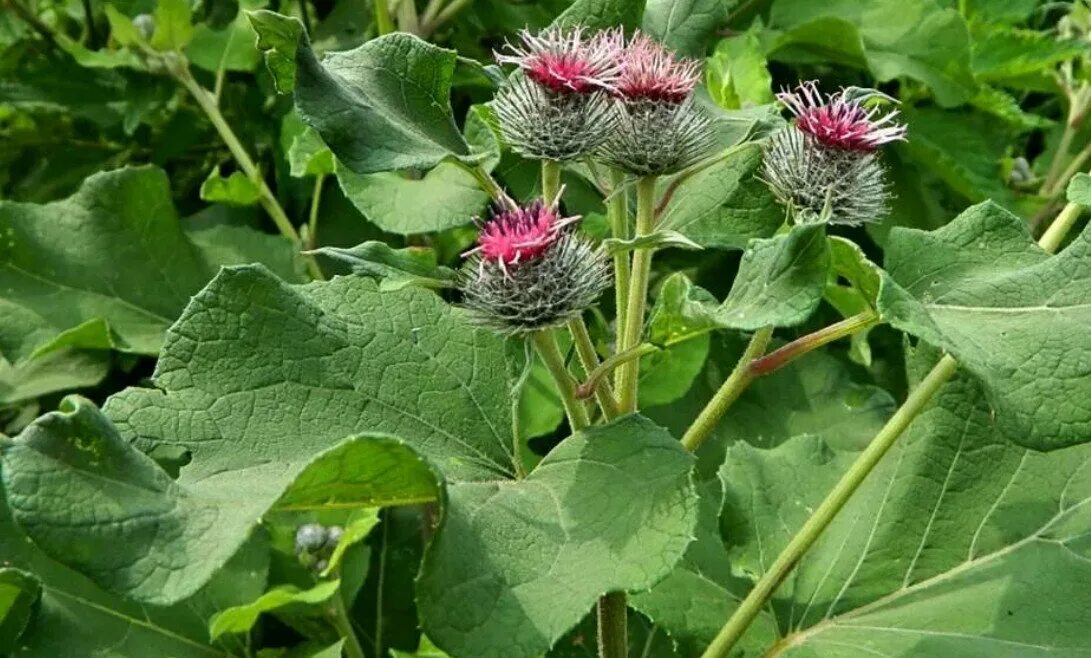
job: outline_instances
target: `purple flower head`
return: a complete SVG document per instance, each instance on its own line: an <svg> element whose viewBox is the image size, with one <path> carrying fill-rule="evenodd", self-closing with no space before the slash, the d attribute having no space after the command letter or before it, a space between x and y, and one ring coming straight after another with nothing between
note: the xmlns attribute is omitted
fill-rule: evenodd
<svg viewBox="0 0 1091 658"><path fill-rule="evenodd" d="M526 30L520 32L520 45L507 44L508 54L496 53L497 62L515 64L534 82L556 94L584 94L602 90L612 90L620 72L620 57L621 43L617 32L603 32L589 38L585 37L582 28L577 27L572 29L548 28L535 36Z"/></svg>
<svg viewBox="0 0 1091 658"><path fill-rule="evenodd" d="M700 79L700 62L677 57L659 43L637 31L624 49L620 75L615 86L617 95L627 101L647 100L672 104L680 104L690 96ZM620 39L621 31L615 32Z"/></svg>
<svg viewBox="0 0 1091 658"><path fill-rule="evenodd" d="M801 131L812 136L823 146L846 151L873 151L887 143L906 140L906 127L895 122L898 111L884 113L877 107L866 109L864 105L869 99L877 98L893 101L890 97L875 90L849 87L823 97L814 81L800 83L794 90L784 90L776 96L796 116L796 127Z"/></svg>

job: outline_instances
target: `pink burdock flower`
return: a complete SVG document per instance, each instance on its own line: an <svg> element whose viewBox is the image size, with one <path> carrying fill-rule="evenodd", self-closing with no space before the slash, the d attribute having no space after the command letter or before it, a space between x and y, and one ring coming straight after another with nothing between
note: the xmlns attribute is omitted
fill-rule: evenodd
<svg viewBox="0 0 1091 658"><path fill-rule="evenodd" d="M884 113L876 106L865 110L864 103L873 98L892 99L878 91L849 87L823 97L814 81L800 83L793 91L785 90L776 95L796 117L796 127L801 131L812 136L822 145L836 149L856 151L874 151L884 144L906 139L906 127L895 122L897 110Z"/></svg>
<svg viewBox="0 0 1091 658"><path fill-rule="evenodd" d="M639 31L630 40L624 51L620 77L616 83L614 95L617 100L617 126L599 150L600 158L609 164L636 175L663 175L677 172L699 160L714 145L710 120L694 102L693 92L700 78L699 63L679 58L664 47Z"/></svg>
<svg viewBox="0 0 1091 658"><path fill-rule="evenodd" d="M537 201L525 207L498 209L482 227L477 246L463 255L468 257L459 275L464 307L471 322L505 335L523 334L563 324L594 304L610 283L609 261L604 251L568 228L578 217L562 217L555 206Z"/></svg>
<svg viewBox="0 0 1091 658"><path fill-rule="evenodd" d="M579 94L611 89L620 72L620 40L614 32L604 32L587 39L580 27L569 29L549 28L535 36L525 29L520 34L521 45L506 45L510 54L495 53L497 62L515 64L534 82L555 93L562 94L574 93Z"/></svg>
<svg viewBox="0 0 1091 658"><path fill-rule="evenodd" d="M700 79L700 62L677 57L661 45L643 33L637 32L624 50L620 75L615 86L617 95L628 101L646 100L674 104L682 103L691 95Z"/></svg>
<svg viewBox="0 0 1091 658"><path fill-rule="evenodd" d="M482 262L489 261L497 263L502 268L538 258L556 242L563 228L577 221L579 217L561 217L556 206L548 206L540 199L525 207L509 209L498 209L489 220L483 223L477 242L477 246L464 254L480 253Z"/></svg>

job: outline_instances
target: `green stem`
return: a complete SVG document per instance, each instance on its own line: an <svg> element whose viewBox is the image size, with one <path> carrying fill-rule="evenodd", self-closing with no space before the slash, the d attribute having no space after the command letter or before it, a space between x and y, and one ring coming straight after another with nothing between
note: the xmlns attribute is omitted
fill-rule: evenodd
<svg viewBox="0 0 1091 658"><path fill-rule="evenodd" d="M589 372L587 380L577 387L577 397L584 399L590 396L603 379L621 365L649 354L659 351L661 347L648 343L643 343L631 349L611 355L592 371Z"/></svg>
<svg viewBox="0 0 1091 658"><path fill-rule="evenodd" d="M913 391L854 462L849 469L800 529L732 615L702 656L702 658L725 658L779 586L832 521L878 463L938 391L957 371L958 363L951 355L944 355ZM1038 243L1046 253L1054 253L1079 214L1079 205L1070 203Z"/></svg>
<svg viewBox="0 0 1091 658"><path fill-rule="evenodd" d="M307 250L314 250L317 246L317 232L319 213L324 182L326 177L326 174L318 174L316 178L310 206L308 225L307 244L306 246Z"/></svg>
<svg viewBox="0 0 1091 658"><path fill-rule="evenodd" d="M772 336L772 327L759 329L752 337L735 367L723 384L687 430L681 441L684 448L692 452L697 450L709 437L726 411L749 385L755 376L751 369L751 362L763 354Z"/></svg>
<svg viewBox="0 0 1091 658"><path fill-rule="evenodd" d="M878 323L880 319L875 311L869 310L845 319L839 322L799 338L750 363L748 369L753 377L765 376L772 373L803 355L829 343L851 335Z"/></svg>
<svg viewBox="0 0 1091 658"><path fill-rule="evenodd" d="M333 601L330 612L330 617L337 630L344 639L344 653L349 658L367 658L363 648L353 629L340 589L332 597Z"/></svg>
<svg viewBox="0 0 1091 658"><path fill-rule="evenodd" d="M609 197L607 201L607 212L613 238L625 240L630 238L630 226L628 214L628 195L624 188L625 174L620 169L612 168L610 172L611 184ZM631 275L629 253L620 252L613 255L615 286L616 325L619 335L626 322L626 307Z"/></svg>
<svg viewBox="0 0 1091 658"><path fill-rule="evenodd" d="M273 220L280 232L297 246L301 245L300 238L291 221L266 183L259 168L246 151L220 111L212 95L197 82L186 64L182 64L172 68L172 73L194 98L215 128L241 169L259 189L260 203ZM314 279L324 279L313 256L307 256L307 266Z"/></svg>
<svg viewBox="0 0 1091 658"><path fill-rule="evenodd" d="M1048 253L1054 253L1059 247L1065 236L1072 227L1080 215L1081 207L1078 203L1070 202L1061 211L1038 241L1039 246Z"/></svg>
<svg viewBox="0 0 1091 658"><path fill-rule="evenodd" d="M1067 121L1056 150L1053 155L1051 163L1041 187L1042 194L1049 194L1052 190L1055 183L1060 175L1067 154L1076 131L1076 127L1072 125L1071 121Z"/></svg>
<svg viewBox="0 0 1091 658"><path fill-rule="evenodd" d="M653 251L649 249L638 249L633 253L632 269L625 315L625 325L619 338L618 352L623 352L638 344L643 330L644 316ZM637 197L636 238L650 234L654 228L654 218L656 183L656 176L646 176L639 179L636 185ZM623 365L619 370L619 380L618 384L621 408L624 413L636 412L637 406L639 370L639 361L632 361Z"/></svg>
<svg viewBox="0 0 1091 658"><path fill-rule="evenodd" d="M587 327L581 316L568 321L568 328L572 336L576 351L585 372L590 374L600 367L600 362ZM600 378L594 386L593 390L596 399L605 417L609 421L620 416L620 411L611 386L608 379ZM577 397L580 398L581 387L577 387L576 392Z"/></svg>
<svg viewBox="0 0 1091 658"><path fill-rule="evenodd" d="M550 373L556 385L568 418L571 428L574 432L585 428L591 424L584 404L576 396L576 383L566 367L553 330L536 331L531 336L534 345L547 369Z"/></svg>
<svg viewBox="0 0 1091 658"><path fill-rule="evenodd" d="M418 36L422 35L421 23L416 8L415 0L399 0L397 14L397 26L400 31L407 32Z"/></svg>
<svg viewBox="0 0 1091 658"><path fill-rule="evenodd" d="M1083 169L1088 159L1091 158L1091 142L1076 155L1055 184L1048 190L1043 187L1043 191L1051 198L1055 198L1061 195L1065 190L1061 183L1066 183L1077 173Z"/></svg>
<svg viewBox="0 0 1091 658"><path fill-rule="evenodd" d="M763 608L767 600L831 522L871 471L944 383L954 375L958 366L954 358L946 354L913 391L904 403L859 456L825 499L808 519L743 601L703 654L701 658L724 658Z"/></svg>
<svg viewBox="0 0 1091 658"><path fill-rule="evenodd" d="M427 24L426 30L429 35L434 32L445 23L449 21L461 11L472 4L472 0L455 0L437 14L435 18Z"/></svg>
<svg viewBox="0 0 1091 658"><path fill-rule="evenodd" d="M628 653L627 640L627 609L626 596L624 592L613 592L600 597L597 606L597 612L599 632L598 638L599 658L627 658Z"/></svg>
<svg viewBox="0 0 1091 658"><path fill-rule="evenodd" d="M542 197L546 204L554 203L559 200L558 196L560 189L560 179L561 167L559 161L547 160L542 160L541 165L542 191Z"/></svg>
<svg viewBox="0 0 1091 658"><path fill-rule="evenodd" d="M381 36L394 32L395 30L388 3L388 0L373 0L377 34Z"/></svg>

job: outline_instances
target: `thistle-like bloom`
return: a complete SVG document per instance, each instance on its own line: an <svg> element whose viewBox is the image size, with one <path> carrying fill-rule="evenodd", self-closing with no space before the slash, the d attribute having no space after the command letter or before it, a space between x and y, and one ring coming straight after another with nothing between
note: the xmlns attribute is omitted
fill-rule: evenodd
<svg viewBox="0 0 1091 658"><path fill-rule="evenodd" d="M580 28L566 30L551 28L538 35L521 32L522 47L508 46L509 54L495 54L498 62L516 64L521 71L512 75L498 93L493 103L502 137L515 151L528 158L562 161L577 158L599 146L613 129L616 120L609 97L620 72L621 33L605 32L587 39Z"/></svg>
<svg viewBox="0 0 1091 658"><path fill-rule="evenodd" d="M678 58L645 34L637 32L625 49L620 74L616 83L616 95L628 101L648 100L662 103L681 104L691 95L700 79L700 65L698 61ZM620 38L620 32L614 38Z"/></svg>
<svg viewBox="0 0 1091 658"><path fill-rule="evenodd" d="M535 35L526 30L520 32L521 45L506 44L509 54L495 53L498 63L516 64L531 80L552 92L560 94L570 93L581 94L604 90L611 90L620 72L620 33L604 32L588 39L579 27L567 30L554 27Z"/></svg>
<svg viewBox="0 0 1091 658"><path fill-rule="evenodd" d="M813 81L797 85L795 92L783 91L778 97L796 117L795 123L772 136L766 146L761 175L780 203L788 207L797 223L817 222L854 225L879 221L887 214L890 194L885 172L876 150L885 143L906 140L906 128L894 122L897 112L881 114L877 108L865 109L862 104L875 97L894 101L878 91L850 87L823 98Z"/></svg>
<svg viewBox="0 0 1091 658"><path fill-rule="evenodd" d="M483 224L477 247L466 253L468 257L459 275L465 307L474 323L505 335L523 334L563 324L594 304L610 283L609 265L605 253L569 228L579 217L562 217L556 208L539 201L523 208L499 209Z"/></svg>
<svg viewBox="0 0 1091 658"><path fill-rule="evenodd" d="M814 81L800 83L793 91L783 90L776 97L796 116L796 127L803 132L811 135L823 145L832 148L855 151L874 151L884 144L906 139L906 127L894 122L898 114L897 110L884 113L876 106L865 110L864 104L869 100L877 98L893 102L892 98L875 90L849 87L823 97Z"/></svg>
<svg viewBox="0 0 1091 658"><path fill-rule="evenodd" d="M789 208L795 223L824 223L853 225L881 221L888 211L889 191L884 169L876 152L846 150L825 146L813 135L790 125L772 136L766 146L762 168L762 177L780 203Z"/></svg>
<svg viewBox="0 0 1091 658"><path fill-rule="evenodd" d="M600 150L600 155L607 163L638 175L658 175L674 173L694 163L707 153L713 145L710 120L693 100L693 92L699 79L699 63L679 58L649 37L638 32L630 41L624 52L620 76L616 85L617 113L617 126Z"/></svg>

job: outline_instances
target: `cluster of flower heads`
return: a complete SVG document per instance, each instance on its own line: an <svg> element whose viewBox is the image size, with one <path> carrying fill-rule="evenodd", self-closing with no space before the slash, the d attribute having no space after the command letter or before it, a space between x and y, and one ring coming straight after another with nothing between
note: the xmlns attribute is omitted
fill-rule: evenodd
<svg viewBox="0 0 1091 658"><path fill-rule="evenodd" d="M906 140L906 127L895 122L897 111L884 112L878 107L867 108L866 104L874 100L894 102L891 98L877 91L851 87L823 96L814 82L804 82L792 90L784 90L776 96L796 118L794 124L774 135L767 144L763 164L763 177L779 201L790 208L797 223L822 222L854 225L881 220L888 210L889 192L885 171L876 151L886 143Z"/></svg>
<svg viewBox="0 0 1091 658"><path fill-rule="evenodd" d="M620 28L588 36L580 29L550 28L536 35L523 31L519 45L509 45L507 53L497 54L498 62L516 65L521 73L514 74L498 93L494 105L504 139L520 154L536 159L567 160L592 154L613 165L639 175L674 173L705 154L712 144L709 120L693 103L692 94L700 78L699 62L681 59L647 36L639 33L627 40Z"/></svg>
<svg viewBox="0 0 1091 658"><path fill-rule="evenodd" d="M563 324L594 304L610 283L610 272L606 254L570 228L580 217L563 217L556 206L540 200L523 207L496 207L482 225L476 246L465 254L468 258L460 274L465 307L475 323L506 335L522 334Z"/></svg>

